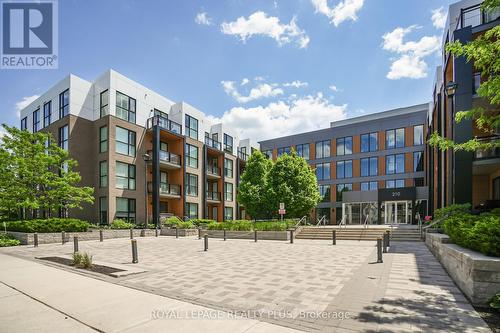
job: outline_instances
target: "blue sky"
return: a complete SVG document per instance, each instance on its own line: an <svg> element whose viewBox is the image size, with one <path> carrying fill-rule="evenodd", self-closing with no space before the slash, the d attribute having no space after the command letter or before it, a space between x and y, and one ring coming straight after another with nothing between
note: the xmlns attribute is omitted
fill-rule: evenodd
<svg viewBox="0 0 500 333"><path fill-rule="evenodd" d="M65 0L59 2L59 70L0 70L0 99L3 105L0 122L18 125L17 105L28 97L40 94L70 72L91 81L107 69L112 68L175 101L183 100L215 118L237 128L243 135L261 139L326 127L332 120L430 101L435 67L440 62L439 50L443 24L439 22L451 1L423 0L255 0L197 1ZM445 9L432 18L432 11L441 7Z"/></svg>

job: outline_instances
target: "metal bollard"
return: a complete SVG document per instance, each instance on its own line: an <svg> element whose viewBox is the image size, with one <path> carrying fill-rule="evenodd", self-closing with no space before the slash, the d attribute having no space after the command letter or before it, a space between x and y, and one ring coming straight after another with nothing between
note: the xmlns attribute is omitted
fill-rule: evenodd
<svg viewBox="0 0 500 333"><path fill-rule="evenodd" d="M207 251L208 249L208 235L204 235L204 251Z"/></svg>
<svg viewBox="0 0 500 333"><path fill-rule="evenodd" d="M137 240L133 239L131 240L132 250L132 263L138 263L138 257L137 244Z"/></svg>
<svg viewBox="0 0 500 333"><path fill-rule="evenodd" d="M158 229L156 226L155 231L155 237L158 237Z"/></svg>
<svg viewBox="0 0 500 333"><path fill-rule="evenodd" d="M290 243L293 244L294 242L294 231L292 230L290 230Z"/></svg>
<svg viewBox="0 0 500 333"><path fill-rule="evenodd" d="M74 236L74 250L75 254L77 252L79 252L78 236Z"/></svg>
<svg viewBox="0 0 500 333"><path fill-rule="evenodd" d="M175 234L176 238L179 238L179 230L176 226L175 230L176 230Z"/></svg>
<svg viewBox="0 0 500 333"><path fill-rule="evenodd" d="M386 233L384 233L383 238L383 253L387 253L387 249L389 240L389 235Z"/></svg>
<svg viewBox="0 0 500 333"><path fill-rule="evenodd" d="M332 245L336 245L336 230L332 230Z"/></svg>
<svg viewBox="0 0 500 333"><path fill-rule="evenodd" d="M387 237L387 247L390 247L390 231L388 230L386 231Z"/></svg>
<svg viewBox="0 0 500 333"><path fill-rule="evenodd" d="M64 240L66 240L66 236L64 231L62 231L61 234L61 244L64 245L66 241Z"/></svg>
<svg viewBox="0 0 500 333"><path fill-rule="evenodd" d="M381 263L383 262L382 255L382 238L378 238L377 241L377 263Z"/></svg>
<svg viewBox="0 0 500 333"><path fill-rule="evenodd" d="M257 231L256 229L254 232L254 241L257 242L258 238Z"/></svg>
<svg viewBox="0 0 500 333"><path fill-rule="evenodd" d="M130 232L130 239L133 239L133 230L131 227Z"/></svg>
<svg viewBox="0 0 500 333"><path fill-rule="evenodd" d="M223 239L225 242L227 238L226 237L226 229L224 229L223 232Z"/></svg>
<svg viewBox="0 0 500 333"><path fill-rule="evenodd" d="M101 228L99 231L100 242L103 242L104 238L103 234L103 230Z"/></svg>
<svg viewBox="0 0 500 333"><path fill-rule="evenodd" d="M198 227L198 239L201 239L201 227Z"/></svg>
<svg viewBox="0 0 500 333"><path fill-rule="evenodd" d="M39 244L38 239L38 234L36 233L34 233L34 247L38 247L38 242Z"/></svg>

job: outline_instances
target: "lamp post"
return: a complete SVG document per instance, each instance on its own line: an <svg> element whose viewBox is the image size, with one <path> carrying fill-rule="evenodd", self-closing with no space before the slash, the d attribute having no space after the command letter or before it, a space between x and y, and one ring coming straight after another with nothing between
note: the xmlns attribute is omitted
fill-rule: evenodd
<svg viewBox="0 0 500 333"><path fill-rule="evenodd" d="M458 84L450 80L445 87L445 93L449 100L450 109L450 113L452 118L452 121L450 125L450 135L452 140L454 140L454 124L455 114L454 97L456 93L457 87L458 89ZM455 203L454 194L455 172L454 163L453 159L454 155L453 151L451 151L450 156L450 165L452 172L452 180L449 185L450 191L451 196L452 194L452 203Z"/></svg>
<svg viewBox="0 0 500 333"><path fill-rule="evenodd" d="M143 153L144 167L144 176L145 196L145 227L147 227L148 221L147 206L148 208L148 197L147 178L147 165L150 160L150 155L146 153L144 155Z"/></svg>

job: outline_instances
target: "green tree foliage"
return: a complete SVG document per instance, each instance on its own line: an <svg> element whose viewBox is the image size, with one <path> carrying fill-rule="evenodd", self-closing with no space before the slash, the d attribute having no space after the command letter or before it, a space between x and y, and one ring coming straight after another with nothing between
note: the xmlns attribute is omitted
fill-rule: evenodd
<svg viewBox="0 0 500 333"><path fill-rule="evenodd" d="M465 111L456 113L455 120L458 123L465 119L472 119L475 123L477 128L484 132L493 134L495 129L500 127L500 25L489 30L483 35L466 44L456 41L447 45L446 50L456 57L465 57L468 61L473 63L475 68L481 72L481 77L486 80L482 82L477 92L478 95L488 101L493 107L486 109L482 107L478 107ZM464 143L457 143L452 140L439 136L437 132L434 132L429 141L430 145L439 147L439 149L444 150L452 149L456 151L460 150L471 151L492 149L496 147L500 147L500 140L493 140L489 142L479 141L476 137ZM486 0L481 7L485 11L493 11L500 9L500 0Z"/></svg>
<svg viewBox="0 0 500 333"><path fill-rule="evenodd" d="M49 133L38 132L32 133L3 125L7 133L2 139L0 146L0 213L5 217L16 217L21 210L30 211L38 209L43 209L48 212L55 212L62 208L82 208L81 203L93 203L93 188L76 186L82 179L73 169L78 163L68 156L68 152L60 148Z"/></svg>

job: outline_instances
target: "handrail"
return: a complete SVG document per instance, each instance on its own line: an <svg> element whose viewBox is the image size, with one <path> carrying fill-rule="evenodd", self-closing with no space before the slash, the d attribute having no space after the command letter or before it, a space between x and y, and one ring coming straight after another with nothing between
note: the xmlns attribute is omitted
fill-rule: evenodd
<svg viewBox="0 0 500 333"><path fill-rule="evenodd" d="M448 215L447 215L443 216L443 217L432 222L428 225L423 227L423 230L426 230L441 222L450 216Z"/></svg>
<svg viewBox="0 0 500 333"><path fill-rule="evenodd" d="M339 224L339 229L341 229L342 225L345 225L345 229L346 227L347 229L346 220L347 222L346 215L343 215L343 216Z"/></svg>
<svg viewBox="0 0 500 333"><path fill-rule="evenodd" d="M364 224L364 228L368 228L368 220L369 216L367 214Z"/></svg>
<svg viewBox="0 0 500 333"><path fill-rule="evenodd" d="M416 216L416 218L418 222L418 226L420 237L422 237L423 232L422 225L422 221L419 213L417 211Z"/></svg>
<svg viewBox="0 0 500 333"><path fill-rule="evenodd" d="M303 216L294 226L295 230L302 222L302 221L306 221L307 220L307 216Z"/></svg>
<svg viewBox="0 0 500 333"><path fill-rule="evenodd" d="M326 223L326 215L324 215L318 220L317 221L316 227L317 226L318 226L322 224L322 221L324 226Z"/></svg>

